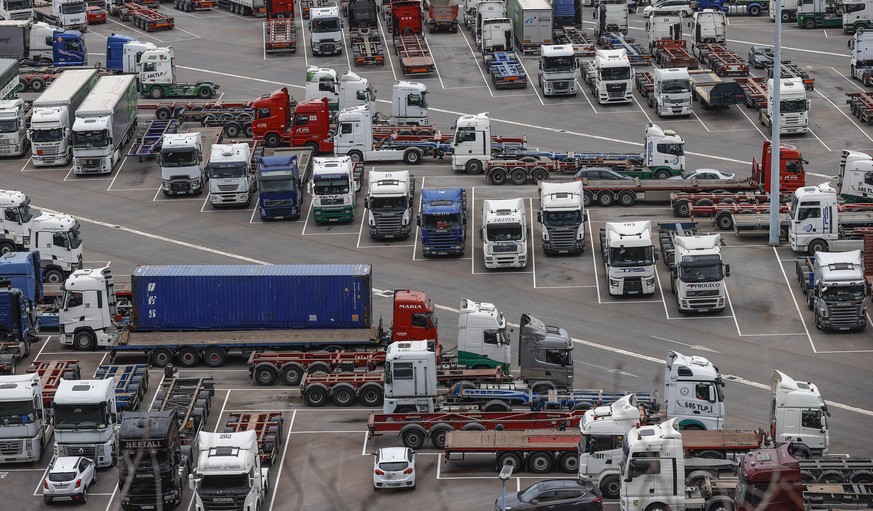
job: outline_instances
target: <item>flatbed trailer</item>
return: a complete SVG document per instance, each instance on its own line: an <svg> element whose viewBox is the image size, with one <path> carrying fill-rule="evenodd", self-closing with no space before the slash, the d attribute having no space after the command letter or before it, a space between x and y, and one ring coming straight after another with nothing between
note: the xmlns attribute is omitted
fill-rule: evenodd
<svg viewBox="0 0 873 511"><path fill-rule="evenodd" d="M282 383L291 386L297 386L302 382L304 374L318 372L333 373L338 370L349 371L364 368L368 371L373 371L378 367L384 365L387 353L383 350L368 350L364 351L347 351L329 352L325 351L305 352L255 352L250 355L248 362L250 378L260 386L269 386L274 384L277 378L281 377Z"/></svg>
<svg viewBox="0 0 873 511"><path fill-rule="evenodd" d="M572 45L575 57L587 57L595 55L596 51L596 43L590 38L585 31L573 26L554 27L553 34L554 44L559 45Z"/></svg>
<svg viewBox="0 0 873 511"><path fill-rule="evenodd" d="M24 342L0 342L0 375L11 375L15 374L17 363L23 358L27 357L30 353L30 344L28 340Z"/></svg>
<svg viewBox="0 0 873 511"><path fill-rule="evenodd" d="M368 439L395 432L401 439L404 445L415 450L420 449L428 438L436 449L445 449L447 434L451 431L489 431L500 429L507 431L521 431L535 429L576 430L584 414L583 412L545 411L536 412L528 411L512 411L508 412L465 412L397 413L391 414L371 413L368 420Z"/></svg>
<svg viewBox="0 0 873 511"><path fill-rule="evenodd" d="M274 18L266 21L264 37L264 45L266 53L280 52L285 51L295 53L297 36L296 28L293 18Z"/></svg>
<svg viewBox="0 0 873 511"><path fill-rule="evenodd" d="M154 110L156 120L178 119L183 122L202 122L207 115L233 115L252 110L252 102L197 101L144 102L140 101L136 107L140 110Z"/></svg>
<svg viewBox="0 0 873 511"><path fill-rule="evenodd" d="M170 134L177 133L180 123L178 119L170 119L168 120L155 120L147 121L144 126L140 128L131 145L127 155L133 157L137 157L140 162L145 158L153 158L157 157L161 150L164 134Z"/></svg>
<svg viewBox="0 0 873 511"><path fill-rule="evenodd" d="M620 32L611 32L600 36L600 45L605 49L625 49L629 62L634 66L646 66L652 64L653 56L644 49L642 45L635 41L635 39L627 36Z"/></svg>
<svg viewBox="0 0 873 511"><path fill-rule="evenodd" d="M681 217L688 217L688 206L692 203L682 194L723 193L725 198L732 194L741 194L758 191L758 184L749 179L701 180L694 178L687 180L656 179L642 180L636 178L632 180L593 180L583 179L583 201L586 207L592 205L610 206L616 203L623 206L632 206L638 201L661 202L670 202L675 215Z"/></svg>
<svg viewBox="0 0 873 511"><path fill-rule="evenodd" d="M748 107L758 109L766 109L768 104L768 92L767 79L762 77L749 77L747 78L737 78L735 81L743 90L745 94L745 102Z"/></svg>
<svg viewBox="0 0 873 511"><path fill-rule="evenodd" d="M653 180L664 181L660 178L672 175L671 171L664 169L651 171L641 164L641 154L635 154L630 156L619 153L576 153L573 159L561 160L544 159L532 161L507 159L486 161L485 168L485 177L491 184L502 185L508 182L517 185L523 185L529 183L538 183L544 180L552 179L556 175L571 176L581 169L596 166L609 166L622 173L633 174L641 174L649 171L654 179L644 179L645 184ZM646 185L637 185L631 180L618 187L638 189Z"/></svg>
<svg viewBox="0 0 873 511"><path fill-rule="evenodd" d="M705 109L722 108L729 108L730 106L743 104L745 100L745 94L743 89L734 81L724 81L715 73L703 71L695 71L690 73L692 84L692 96L694 100L698 100L703 105Z"/></svg>
<svg viewBox="0 0 873 511"><path fill-rule="evenodd" d="M143 364L134 364L130 365L100 365L95 372L94 379L113 379L115 383L115 393L117 412L137 410L148 390L148 367Z"/></svg>
<svg viewBox="0 0 873 511"><path fill-rule="evenodd" d="M849 483L870 485L873 481L873 459L866 457L860 457L856 458L839 456L829 456L821 458L815 458L797 459L800 465L801 475L804 483ZM873 502L873 493L867 497L869 502Z"/></svg>
<svg viewBox="0 0 873 511"><path fill-rule="evenodd" d="M526 470L534 474L546 474L556 469L564 473L573 474L577 473L579 465L578 445L582 437L578 431L533 430L528 431L448 431L445 436L445 443L443 461L464 460L467 454L495 454L495 470L500 471L506 464L514 467L513 473Z"/></svg>
<svg viewBox="0 0 873 511"><path fill-rule="evenodd" d="M801 79L805 89L809 91L814 91L815 79L797 65L788 60L783 60L781 68L781 78L797 78ZM768 66L767 71L768 77L772 78L773 74L773 66Z"/></svg>
<svg viewBox="0 0 873 511"><path fill-rule="evenodd" d="M508 51L504 52L495 52L486 54L483 58L491 79L493 86L497 89L526 88L528 84L528 77L522 65L515 52Z"/></svg>
<svg viewBox="0 0 873 511"><path fill-rule="evenodd" d="M703 43L695 46L695 50L701 63L707 66L720 77L744 77L749 75L749 70L747 62L741 59L733 52L727 49L725 45L720 43Z"/></svg>
<svg viewBox="0 0 873 511"><path fill-rule="evenodd" d="M384 66L385 61L384 52L384 45L380 33L376 30L368 28L351 28L349 31L354 63L355 67L376 66Z"/></svg>
<svg viewBox="0 0 873 511"><path fill-rule="evenodd" d="M330 4L328 0L300 0L301 15L302 19L307 20L310 18L311 8L317 8L329 6Z"/></svg>
<svg viewBox="0 0 873 511"><path fill-rule="evenodd" d="M449 404L481 404L485 411L496 411L500 408L499 403L504 404L503 408L508 410L515 406L524 406L529 408L533 411L548 410L585 410L616 401L630 392L606 392L601 389L583 389L560 391L553 389L544 394L533 393L530 388L524 387L517 388L513 382L505 384L487 384L482 387L477 386L471 382L464 382L463 384L454 386L449 396ZM654 407L657 399L651 393L643 392L635 392L638 403L648 407Z"/></svg>
<svg viewBox="0 0 873 511"><path fill-rule="evenodd" d="M147 32L151 32L157 30L170 30L174 28L174 17L169 16L139 3L133 2L127 2L119 5L116 4L110 5L110 14L117 16L123 21L132 21L135 26Z"/></svg>
<svg viewBox="0 0 873 511"><path fill-rule="evenodd" d="M264 412L260 413L231 413L224 423L224 433L233 433L251 431L256 433L261 465L273 466L275 461L279 454L279 447L282 442L282 434L284 419L281 412Z"/></svg>
<svg viewBox="0 0 873 511"><path fill-rule="evenodd" d="M47 410L51 408L55 393L62 379L72 380L76 380L80 379L80 369L78 360L53 360L47 361L33 362L26 371L26 373L36 373L40 376L42 383L43 404Z"/></svg>
<svg viewBox="0 0 873 511"><path fill-rule="evenodd" d="M174 377L163 380L157 392L150 411L161 411L176 410L179 423L179 431L182 445L195 445L197 436L204 426L211 407L211 400L214 394L214 383L212 377L202 378L184 378Z"/></svg>
<svg viewBox="0 0 873 511"><path fill-rule="evenodd" d="M435 73L435 65L428 46L422 33L415 33L407 31L394 36L394 42L395 52L398 56L402 73L405 75L427 75Z"/></svg>
<svg viewBox="0 0 873 511"><path fill-rule="evenodd" d="M41 93L53 81L60 75L64 68L60 68L48 66L42 66L38 67L19 67L19 78L20 88L19 92L32 92Z"/></svg>
<svg viewBox="0 0 873 511"><path fill-rule="evenodd" d="M663 39L655 41L654 53L654 57L659 66L663 68L684 67L691 69L695 69L699 67L699 59L687 51L687 43L684 39L680 40Z"/></svg>
<svg viewBox="0 0 873 511"><path fill-rule="evenodd" d="M384 371L372 371L370 372L352 372L334 373L312 372L305 375L300 384L301 394L308 406L317 407L324 406L330 399L335 405L343 407L350 406L357 400L365 406L378 406L382 404L384 393ZM473 384L479 382L499 383L509 381L513 378L498 368L478 369L437 369L437 383L444 387L451 387L457 384Z"/></svg>
<svg viewBox="0 0 873 511"><path fill-rule="evenodd" d="M653 92L654 88L654 81L652 73L648 72L640 72L635 74L634 78L636 85L637 90L640 92L643 97L647 97Z"/></svg>
<svg viewBox="0 0 873 511"><path fill-rule="evenodd" d="M873 93L869 92L853 92L851 93L847 93L847 98L846 103L850 105L850 109L852 114L864 123L873 123Z"/></svg>

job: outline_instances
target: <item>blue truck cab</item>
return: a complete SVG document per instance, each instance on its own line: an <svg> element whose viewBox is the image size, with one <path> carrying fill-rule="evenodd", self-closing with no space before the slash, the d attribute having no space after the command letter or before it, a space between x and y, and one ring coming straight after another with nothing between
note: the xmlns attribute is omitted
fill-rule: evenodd
<svg viewBox="0 0 873 511"><path fill-rule="evenodd" d="M421 208L416 221L421 230L422 246L422 252L425 257L439 255L462 255L465 249L467 214L466 191L462 188L443 188L439 189L421 189Z"/></svg>
<svg viewBox="0 0 873 511"><path fill-rule="evenodd" d="M35 252L13 252L0 256L0 341L7 342L19 342L28 343L36 339L39 332L40 324L36 306L43 300L43 285L39 254Z"/></svg>
<svg viewBox="0 0 873 511"><path fill-rule="evenodd" d="M281 154L272 156L261 156L258 161L258 186L260 191L258 205L261 220L296 219L300 217L304 200L303 186L300 176L298 162L298 156L293 154Z"/></svg>
<svg viewBox="0 0 873 511"><path fill-rule="evenodd" d="M52 51L53 65L58 67L79 66L83 66L88 64L88 51L85 42L84 36L79 32L74 30L64 31L57 30L53 33L52 42Z"/></svg>

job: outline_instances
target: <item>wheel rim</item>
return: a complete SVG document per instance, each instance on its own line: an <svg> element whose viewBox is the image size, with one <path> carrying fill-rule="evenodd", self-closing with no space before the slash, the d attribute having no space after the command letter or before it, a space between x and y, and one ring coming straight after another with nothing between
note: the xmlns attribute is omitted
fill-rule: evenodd
<svg viewBox="0 0 873 511"><path fill-rule="evenodd" d="M275 374L274 376L269 368L261 368L256 372L256 376L259 383L263 385L271 385L275 378Z"/></svg>

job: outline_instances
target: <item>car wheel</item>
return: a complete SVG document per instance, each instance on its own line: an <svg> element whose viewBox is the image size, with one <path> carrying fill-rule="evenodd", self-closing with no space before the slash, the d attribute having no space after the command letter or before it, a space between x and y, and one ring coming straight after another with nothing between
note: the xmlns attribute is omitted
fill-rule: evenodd
<svg viewBox="0 0 873 511"><path fill-rule="evenodd" d="M52 497L47 495L44 495L44 504L47 505L51 505L52 503Z"/></svg>

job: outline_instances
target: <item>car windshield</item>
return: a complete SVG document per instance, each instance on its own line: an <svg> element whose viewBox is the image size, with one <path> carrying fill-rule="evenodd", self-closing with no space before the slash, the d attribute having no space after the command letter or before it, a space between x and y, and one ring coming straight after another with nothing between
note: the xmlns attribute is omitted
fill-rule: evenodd
<svg viewBox="0 0 873 511"><path fill-rule="evenodd" d="M426 214L422 215L422 227L426 229L450 229L458 227L461 225L461 215L457 213L452 214Z"/></svg>
<svg viewBox="0 0 873 511"><path fill-rule="evenodd" d="M679 93L688 92L691 90L690 81L688 80L666 80L662 82L662 92L667 93Z"/></svg>
<svg viewBox="0 0 873 511"><path fill-rule="evenodd" d="M547 57L543 59L543 70L547 72L553 72L572 71L574 70L575 58L572 56L565 56L561 57Z"/></svg>
<svg viewBox="0 0 873 511"><path fill-rule="evenodd" d="M370 210L381 210L402 211L407 209L407 198L403 195L398 197L374 197L370 198Z"/></svg>
<svg viewBox="0 0 873 511"><path fill-rule="evenodd" d="M582 220L582 211L546 211L543 216L543 223L548 226L574 226L580 224Z"/></svg>
<svg viewBox="0 0 873 511"><path fill-rule="evenodd" d="M55 403L53 407L53 418L55 430L68 430L84 428L103 428L107 426L106 407L106 403L85 405L81 404L71 405L60 405Z"/></svg>
<svg viewBox="0 0 873 511"><path fill-rule="evenodd" d="M340 21L336 18L330 18L328 19L317 19L312 21L311 28L312 33L319 33L336 32L340 31Z"/></svg>
<svg viewBox="0 0 873 511"><path fill-rule="evenodd" d="M519 493L518 496L519 500L523 502L530 502L536 498L542 491L542 484L536 484Z"/></svg>
<svg viewBox="0 0 873 511"><path fill-rule="evenodd" d="M848 301L863 301L865 294L864 286L859 285L857 286L823 286L821 295L824 300L829 302Z"/></svg>
<svg viewBox="0 0 873 511"><path fill-rule="evenodd" d="M50 472L48 477L49 481L56 482L66 482L73 481L77 476L77 472Z"/></svg>
<svg viewBox="0 0 873 511"><path fill-rule="evenodd" d="M96 130L94 131L73 131L72 138L72 143L74 148L85 149L97 147L105 147L109 145L109 138L107 130Z"/></svg>
<svg viewBox="0 0 873 511"><path fill-rule="evenodd" d="M215 164L213 165L209 165L209 177L218 179L225 178L241 178L246 176L247 168L244 164Z"/></svg>
<svg viewBox="0 0 873 511"><path fill-rule="evenodd" d="M612 266L621 267L626 267L650 265L654 264L654 249L651 245L646 247L625 247L611 248L609 256L609 261Z"/></svg>
<svg viewBox="0 0 873 511"><path fill-rule="evenodd" d="M395 472L405 470L408 466L408 462L404 461L398 461L394 462L383 462L379 464L379 468L387 472Z"/></svg>
<svg viewBox="0 0 873 511"><path fill-rule="evenodd" d="M194 166L198 164L197 151L185 150L183 151L161 151L160 156L160 165L163 167L177 167Z"/></svg>
<svg viewBox="0 0 873 511"><path fill-rule="evenodd" d="M0 133L13 133L18 131L18 119L9 119L7 120L0 120Z"/></svg>
<svg viewBox="0 0 873 511"><path fill-rule="evenodd" d="M204 475L201 480L199 488L202 490L213 491L219 490L235 492L248 490L249 486L247 472L241 474L219 475Z"/></svg>
<svg viewBox="0 0 873 511"><path fill-rule="evenodd" d="M601 76L602 80L606 81L625 80L629 80L631 76L631 69L628 65L628 67L609 67L601 69Z"/></svg>
<svg viewBox="0 0 873 511"><path fill-rule="evenodd" d="M33 422L35 419L35 410L32 401L8 401L0 402L0 424L8 419L10 425L17 423Z"/></svg>
<svg viewBox="0 0 873 511"><path fill-rule="evenodd" d="M323 178L315 178L313 186L315 195L322 195L345 194L349 192L349 181L348 177L344 176L343 177Z"/></svg>
<svg viewBox="0 0 873 511"><path fill-rule="evenodd" d="M487 239L490 241L517 241L522 239L523 230L520 224L500 224L498 225L489 225L487 228Z"/></svg>
<svg viewBox="0 0 873 511"><path fill-rule="evenodd" d="M64 130L60 128L55 129L36 129L30 132L30 136L31 142L35 143L52 142L56 142L63 139Z"/></svg>

